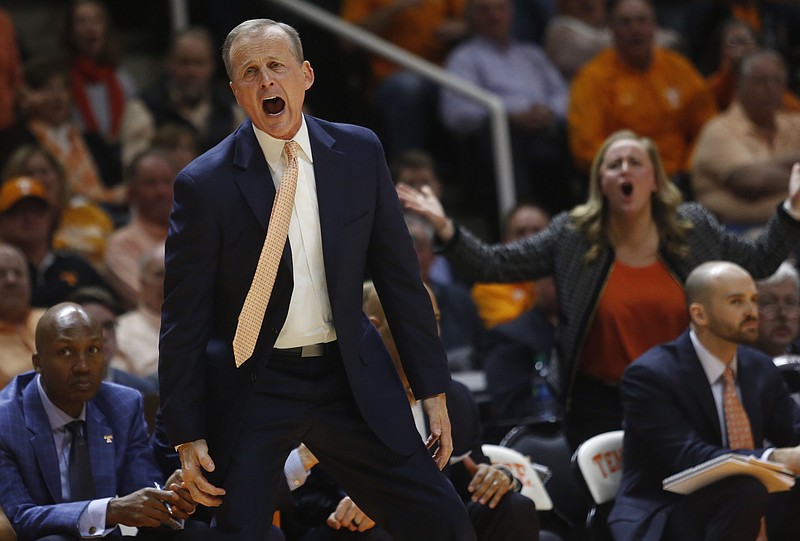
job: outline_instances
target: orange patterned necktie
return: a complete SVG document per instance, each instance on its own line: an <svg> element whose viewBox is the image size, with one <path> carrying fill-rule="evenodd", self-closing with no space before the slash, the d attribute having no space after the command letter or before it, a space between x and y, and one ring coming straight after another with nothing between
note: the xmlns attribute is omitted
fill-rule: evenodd
<svg viewBox="0 0 800 541"><path fill-rule="evenodd" d="M740 449L754 449L754 444L753 437L749 419L737 395L736 390L733 371L731 367L727 367L724 373L723 402L723 406L728 438L729 448L733 450Z"/></svg>
<svg viewBox="0 0 800 541"><path fill-rule="evenodd" d="M250 358L253 353L276 277L277 271L286 241L293 208L298 176L297 143L289 140L284 147L288 163L281 180L273 205L265 239L253 279L239 316L233 343L234 356L237 368Z"/></svg>
<svg viewBox="0 0 800 541"><path fill-rule="evenodd" d="M723 375L724 379L723 392L723 409L727 432L729 448L733 450L740 449L754 449L754 441L749 418L738 397L736 391L733 370L729 365ZM762 516L761 528L756 541L766 541L767 537L764 518Z"/></svg>

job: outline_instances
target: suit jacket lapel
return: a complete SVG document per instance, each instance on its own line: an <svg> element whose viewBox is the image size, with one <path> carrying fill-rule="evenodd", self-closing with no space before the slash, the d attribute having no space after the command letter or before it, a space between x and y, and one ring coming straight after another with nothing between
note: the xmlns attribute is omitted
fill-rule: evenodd
<svg viewBox="0 0 800 541"><path fill-rule="evenodd" d="M91 460L93 481L97 497L106 497L115 495L117 486L115 448L114 434L111 426L102 411L101 412L93 402L88 402L86 414L87 441Z"/></svg>
<svg viewBox="0 0 800 541"><path fill-rule="evenodd" d="M737 380L742 398L742 403L750 421L751 427L756 448L762 447L764 436L763 427L761 421L763 417L762 412L762 401L760 400L757 385L758 374L757 359L752 358L745 349L740 347L737 352L737 359L738 367Z"/></svg>
<svg viewBox="0 0 800 541"><path fill-rule="evenodd" d="M344 187L344 183L340 176L342 168L343 153L334 149L335 141L317 122L313 117L305 116L313 155L315 177L326 279L331 303L335 297L339 263L340 245L342 241L343 221L343 210L345 206L346 191Z"/></svg>
<svg viewBox="0 0 800 541"><path fill-rule="evenodd" d="M678 362L688 389L697 401L699 407L697 411L701 412L710 432L718 444L722 444L722 436L716 404L705 372L697 355L687 331L677 339L678 355Z"/></svg>
<svg viewBox="0 0 800 541"><path fill-rule="evenodd" d="M59 464L52 429L39 396L36 383L32 381L23 391L23 410L26 426L31 434L30 441L43 478L53 502L62 503L62 497Z"/></svg>

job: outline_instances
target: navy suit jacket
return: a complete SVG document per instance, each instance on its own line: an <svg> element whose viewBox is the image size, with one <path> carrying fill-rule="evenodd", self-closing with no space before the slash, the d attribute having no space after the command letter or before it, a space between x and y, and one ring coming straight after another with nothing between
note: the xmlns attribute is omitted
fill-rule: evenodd
<svg viewBox="0 0 800 541"><path fill-rule="evenodd" d="M20 541L57 533L77 535L78 519L88 502L63 502L58 459L52 431L37 389L34 372L28 372L18 376L0 392L0 504L14 527ZM144 417L142 396L138 391L111 383L103 382L97 395L86 404L86 427L96 498L125 495L163 480L155 464Z"/></svg>
<svg viewBox="0 0 800 541"><path fill-rule="evenodd" d="M221 477L240 426L238 411L246 406L285 320L293 288L290 248L287 242L253 357L236 369L231 345L238 317L252 279L265 236L275 192L274 183L249 119L238 130L186 167L175 180L175 199L166 247L165 300L163 304L159 372L163 414L170 442L176 444L206 438ZM449 390L450 377L427 293L421 285L418 264L380 143L374 133L358 126L335 124L306 116L313 158L326 279L339 348L354 397L367 424L388 447L401 454L410 454L420 444L402 384L378 334L361 311L363 279L372 278L397 342L406 373L417 398L423 398Z"/></svg>
<svg viewBox="0 0 800 541"><path fill-rule="evenodd" d="M687 331L675 340L649 350L626 369L620 387L624 412L623 474L620 489L608 519L615 541L656 541L660 539L670 511L680 496L663 490L661 480L673 474L730 451L722 446L722 432L711 388ZM737 354L737 377L743 405L749 416L756 446L763 447L765 438L774 447L790 447L800 444L800 409L790 396L780 374L769 357L749 347L739 347ZM759 456L766 450L760 448L751 452Z"/></svg>

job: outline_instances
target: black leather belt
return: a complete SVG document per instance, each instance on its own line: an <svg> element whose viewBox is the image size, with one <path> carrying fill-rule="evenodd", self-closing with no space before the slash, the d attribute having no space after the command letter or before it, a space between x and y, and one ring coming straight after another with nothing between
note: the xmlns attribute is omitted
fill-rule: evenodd
<svg viewBox="0 0 800 541"><path fill-rule="evenodd" d="M282 349L276 348L273 350L276 354L288 356L301 357L321 357L330 352L335 344L335 342L331 342L327 343L321 343Z"/></svg>

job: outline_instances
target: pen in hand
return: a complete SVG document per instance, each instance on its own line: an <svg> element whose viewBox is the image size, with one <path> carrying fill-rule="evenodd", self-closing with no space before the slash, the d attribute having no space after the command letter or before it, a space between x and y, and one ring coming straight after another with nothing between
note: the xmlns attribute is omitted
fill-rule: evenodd
<svg viewBox="0 0 800 541"><path fill-rule="evenodd" d="M175 529L181 528L181 525L176 520L173 516L173 512L172 505L166 501L161 501L167 510L170 516L170 520L165 525L170 528ZM163 490L161 486L158 482L154 482L154 487L158 490Z"/></svg>

